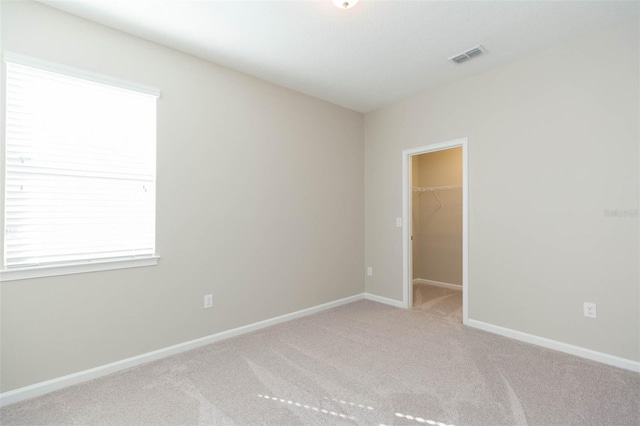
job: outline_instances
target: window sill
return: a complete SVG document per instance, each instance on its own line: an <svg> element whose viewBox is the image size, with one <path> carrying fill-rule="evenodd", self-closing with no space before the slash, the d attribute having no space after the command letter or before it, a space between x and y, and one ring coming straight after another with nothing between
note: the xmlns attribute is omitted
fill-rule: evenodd
<svg viewBox="0 0 640 426"><path fill-rule="evenodd" d="M65 265L51 265L11 269L7 269L0 271L0 282L65 275L111 270L151 266L158 264L159 256L149 256L149 257L130 259L111 259L88 262L64 264Z"/></svg>

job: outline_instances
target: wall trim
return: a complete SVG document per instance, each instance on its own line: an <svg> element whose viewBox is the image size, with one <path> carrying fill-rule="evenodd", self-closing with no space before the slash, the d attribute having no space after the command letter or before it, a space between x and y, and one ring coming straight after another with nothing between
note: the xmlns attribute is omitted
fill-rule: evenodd
<svg viewBox="0 0 640 426"><path fill-rule="evenodd" d="M159 255L152 255L136 258L101 259L97 260L54 265L19 268L0 270L0 282L56 276L83 273L150 266L158 265Z"/></svg>
<svg viewBox="0 0 640 426"><path fill-rule="evenodd" d="M91 380L133 367L223 340L248 333L281 323L306 316L339 306L364 299L366 294L362 293L348 297L261 321L167 347L96 367L30 385L9 391L0 394L0 407L43 395L54 391Z"/></svg>
<svg viewBox="0 0 640 426"><path fill-rule="evenodd" d="M160 90L154 87L128 81L102 74L49 61L35 57L8 51L4 51L4 62L17 64L65 75L68 76L88 80L102 84L119 87L119 88L149 95L160 98Z"/></svg>
<svg viewBox="0 0 640 426"><path fill-rule="evenodd" d="M418 278L414 278L413 281L414 284L424 284L439 287L447 288L461 291L462 289L462 285L449 283L430 280L426 279Z"/></svg>
<svg viewBox="0 0 640 426"><path fill-rule="evenodd" d="M404 308L404 302L368 293L362 293L294 312L232 329L142 354L111 363L56 378L2 393L0 395L0 407L36 397L77 384L85 382L139 365L191 350L199 347L255 331L278 324L364 299L399 308ZM554 350L566 353L605 364L633 371L640 372L640 362L627 359L599 352L480 321L469 319L467 325L473 328Z"/></svg>
<svg viewBox="0 0 640 426"><path fill-rule="evenodd" d="M534 335L499 326L471 319L469 319L467 325L471 327L520 341L555 350L587 359L620 368L637 372L640 372L640 362L627 359L599 352L589 349Z"/></svg>
<svg viewBox="0 0 640 426"><path fill-rule="evenodd" d="M462 322L466 325L469 318L469 261L469 213L469 153L468 138L463 138L426 145L402 151L402 217L404 222L402 237L402 273L403 307L411 309L413 305L413 295L412 288L413 280L411 268L412 262L412 222L411 217L412 213L412 192L411 177L412 165L411 156L418 155L458 147L462 147L462 289Z"/></svg>
<svg viewBox="0 0 640 426"><path fill-rule="evenodd" d="M401 301L380 296L369 293L363 293L364 299L388 305L395 307L401 308L405 308L403 301Z"/></svg>

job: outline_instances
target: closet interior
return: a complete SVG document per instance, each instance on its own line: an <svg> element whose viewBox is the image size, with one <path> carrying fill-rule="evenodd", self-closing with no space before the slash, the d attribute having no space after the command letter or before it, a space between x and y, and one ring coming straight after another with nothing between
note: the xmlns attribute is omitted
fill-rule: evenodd
<svg viewBox="0 0 640 426"><path fill-rule="evenodd" d="M412 244L413 308L419 309L446 316L462 317L462 147L416 155L412 157Z"/></svg>

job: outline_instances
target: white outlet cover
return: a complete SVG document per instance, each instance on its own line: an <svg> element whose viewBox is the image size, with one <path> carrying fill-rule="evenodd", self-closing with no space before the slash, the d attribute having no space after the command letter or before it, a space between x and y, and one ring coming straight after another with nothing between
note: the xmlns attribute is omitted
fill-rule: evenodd
<svg viewBox="0 0 640 426"><path fill-rule="evenodd" d="M584 310L584 316L588 318L597 318L597 314L596 303L584 302L583 308Z"/></svg>
<svg viewBox="0 0 640 426"><path fill-rule="evenodd" d="M204 296L204 309L213 307L213 295L211 294Z"/></svg>

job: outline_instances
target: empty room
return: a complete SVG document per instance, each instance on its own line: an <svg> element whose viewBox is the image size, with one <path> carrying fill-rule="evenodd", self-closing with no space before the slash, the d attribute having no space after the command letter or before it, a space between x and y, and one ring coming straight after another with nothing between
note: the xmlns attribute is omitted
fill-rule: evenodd
<svg viewBox="0 0 640 426"><path fill-rule="evenodd" d="M7 425L565 425L640 425L640 1L427 1L1 0L0 5L0 219L3 224L0 275L0 424Z"/></svg>

